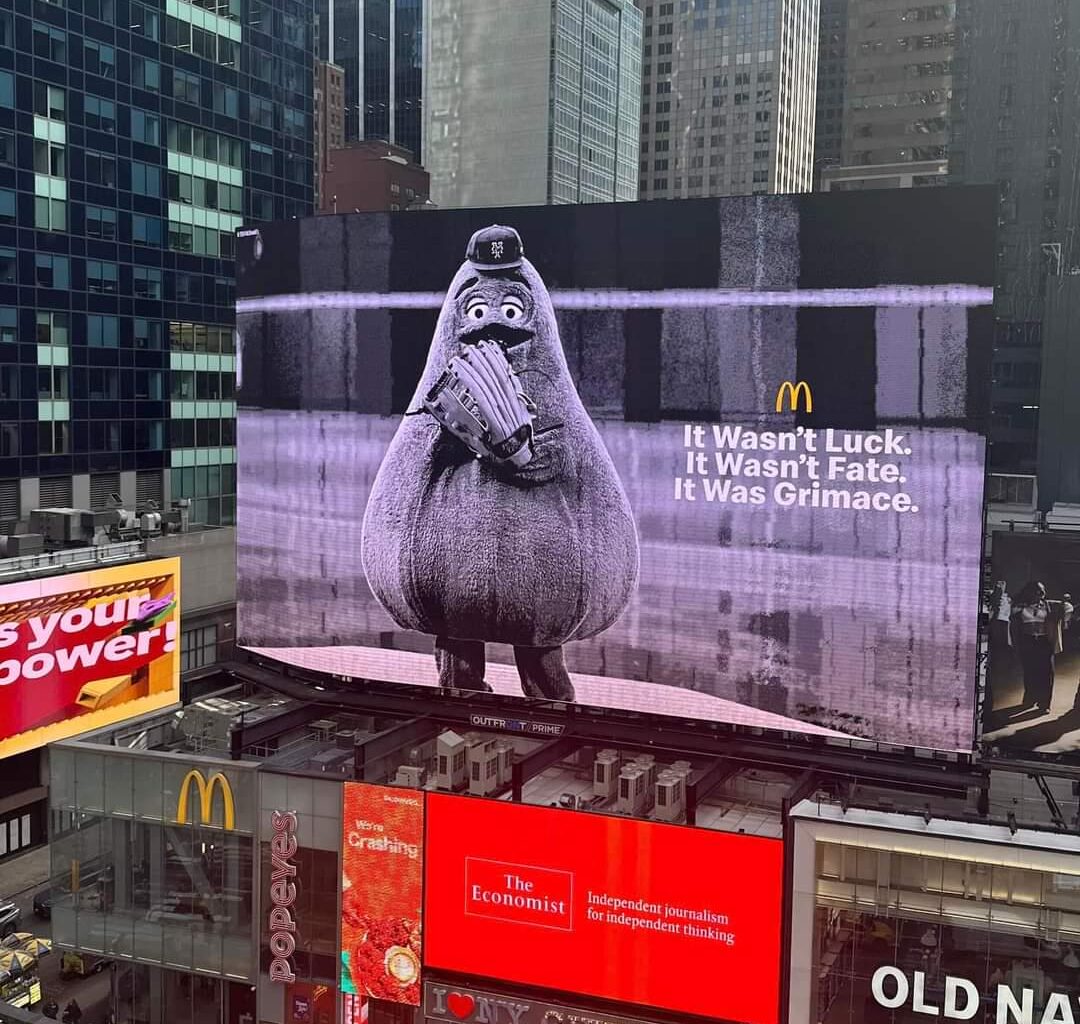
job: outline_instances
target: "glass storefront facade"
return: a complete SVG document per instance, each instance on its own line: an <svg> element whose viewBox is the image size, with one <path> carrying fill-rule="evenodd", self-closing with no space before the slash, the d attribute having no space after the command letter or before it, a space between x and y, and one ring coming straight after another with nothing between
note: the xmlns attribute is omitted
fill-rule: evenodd
<svg viewBox="0 0 1080 1024"><path fill-rule="evenodd" d="M75 744L52 747L50 802L54 821L66 825L51 840L52 932L56 945L106 957L117 963L116 991L119 1020L172 1023L218 1020L218 1012L208 1015L205 1007L243 1006L257 980L254 842L253 835L256 776L252 766L228 762L193 762L185 755L143 753Z"/></svg>
<svg viewBox="0 0 1080 1024"><path fill-rule="evenodd" d="M797 859L793 913L791 1024L875 1024L913 1024L931 1017L993 1022L999 1020L999 1003L1022 1014L1005 1020L1073 1019L1055 1015L1063 1003L1075 1008L1080 989L1080 857L1062 851L1028 850L958 839L954 842L861 828L835 829L832 835L803 836L795 855L808 857L801 868Z"/></svg>

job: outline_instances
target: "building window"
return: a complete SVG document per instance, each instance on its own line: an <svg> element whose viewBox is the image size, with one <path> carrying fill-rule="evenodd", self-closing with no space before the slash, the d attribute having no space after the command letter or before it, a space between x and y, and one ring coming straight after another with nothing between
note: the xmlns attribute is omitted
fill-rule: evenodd
<svg viewBox="0 0 1080 1024"><path fill-rule="evenodd" d="M0 307L0 344L14 344L17 340L18 311L12 307ZM2 397L10 398L15 396L5 391ZM10 367L17 376L18 366L11 365Z"/></svg>
<svg viewBox="0 0 1080 1024"><path fill-rule="evenodd" d="M101 21L105 22L111 25L115 22L115 4L114 0L84 0L84 13L89 16Z"/></svg>
<svg viewBox="0 0 1080 1024"><path fill-rule="evenodd" d="M133 140L155 146L160 144L160 120L158 116L141 110L133 109L131 113L131 136Z"/></svg>
<svg viewBox="0 0 1080 1024"><path fill-rule="evenodd" d="M132 220L132 241L137 244L161 246L163 237L162 222L160 218L138 214L134 214Z"/></svg>
<svg viewBox="0 0 1080 1024"><path fill-rule="evenodd" d="M116 348L118 344L118 320L115 316L91 314L87 316L87 342L90 347Z"/></svg>
<svg viewBox="0 0 1080 1024"><path fill-rule="evenodd" d="M119 395L119 384L118 373L117 369L92 367L87 370L87 379L88 393L90 400L116 400Z"/></svg>
<svg viewBox="0 0 1080 1024"><path fill-rule="evenodd" d="M115 78L115 51L113 47L91 39L85 41L85 69L88 73L100 75L105 78Z"/></svg>
<svg viewBox="0 0 1080 1024"><path fill-rule="evenodd" d="M196 105L200 104L201 79L196 75L192 75L174 67L172 74L172 95L176 100L190 103Z"/></svg>
<svg viewBox="0 0 1080 1024"><path fill-rule="evenodd" d="M158 197L161 195L161 168L136 161L132 165L132 190L135 194Z"/></svg>
<svg viewBox="0 0 1080 1024"><path fill-rule="evenodd" d="M234 118L238 117L238 92L236 88L217 83L213 87L213 109L217 113Z"/></svg>
<svg viewBox="0 0 1080 1024"><path fill-rule="evenodd" d="M48 175L56 177L64 177L66 173L66 154L65 147L59 143L38 139L34 139L34 169L37 174Z"/></svg>
<svg viewBox="0 0 1080 1024"><path fill-rule="evenodd" d="M66 62L66 33L60 29L38 22L33 22L33 49L36 56L61 63Z"/></svg>
<svg viewBox="0 0 1080 1024"><path fill-rule="evenodd" d="M218 660L218 626L214 624L203 628L181 632L181 672L192 670L216 664Z"/></svg>
<svg viewBox="0 0 1080 1024"><path fill-rule="evenodd" d="M270 101L251 94L249 98L249 116L252 123L271 130L273 126L273 105Z"/></svg>
<svg viewBox="0 0 1080 1024"><path fill-rule="evenodd" d="M13 284L17 283L17 258L15 250L7 248L0 248L0 284Z"/></svg>
<svg viewBox="0 0 1080 1024"><path fill-rule="evenodd" d="M49 366L38 366L38 398L42 400L63 400L69 398L68 387L68 371L67 367Z"/></svg>
<svg viewBox="0 0 1080 1024"><path fill-rule="evenodd" d="M38 345L68 345L68 314L64 312L38 312L36 318L36 340Z"/></svg>
<svg viewBox="0 0 1080 1024"><path fill-rule="evenodd" d="M132 84L139 88L156 92L160 90L160 65L155 61L137 56L132 56Z"/></svg>
<svg viewBox="0 0 1080 1024"><path fill-rule="evenodd" d="M13 108L14 104L14 79L12 73L5 71L0 71L0 106L8 108Z"/></svg>
<svg viewBox="0 0 1080 1024"><path fill-rule="evenodd" d="M86 206L86 232L88 236L108 240L115 240L117 233L117 210L92 206Z"/></svg>
<svg viewBox="0 0 1080 1024"><path fill-rule="evenodd" d="M129 7L130 30L155 41L159 38L159 13L131 0Z"/></svg>
<svg viewBox="0 0 1080 1024"><path fill-rule="evenodd" d="M65 200L51 199L44 196L35 196L35 227L40 230L53 231L67 231L67 209Z"/></svg>
<svg viewBox="0 0 1080 1024"><path fill-rule="evenodd" d="M0 131L0 164L9 165L14 165L15 149L14 133L6 131Z"/></svg>
<svg viewBox="0 0 1080 1024"><path fill-rule="evenodd" d="M87 94L84 98L84 123L87 127L111 133L116 131L115 105L112 101Z"/></svg>
<svg viewBox="0 0 1080 1024"><path fill-rule="evenodd" d="M85 157L85 174L87 182L108 187L116 187L116 156L87 150Z"/></svg>
<svg viewBox="0 0 1080 1024"><path fill-rule="evenodd" d="M34 112L40 116L60 121L65 119L66 102L65 91L61 88L37 80L34 84Z"/></svg>
<svg viewBox="0 0 1080 1024"><path fill-rule="evenodd" d="M15 224L17 219L16 214L16 195L14 191L5 189L0 189L0 224Z"/></svg>
<svg viewBox="0 0 1080 1024"><path fill-rule="evenodd" d="M61 421L54 421L50 422L38 422L38 448L39 454L67 454L69 450L69 426L67 422Z"/></svg>
<svg viewBox="0 0 1080 1024"><path fill-rule="evenodd" d="M162 274L161 269L135 266L133 270L133 292L135 296L143 298L158 299L162 298Z"/></svg>
<svg viewBox="0 0 1080 1024"><path fill-rule="evenodd" d="M40 287L62 289L70 289L69 261L67 257L40 253L35 256L35 283Z"/></svg>
<svg viewBox="0 0 1080 1024"><path fill-rule="evenodd" d="M134 322L134 344L136 348L150 350L160 350L162 346L163 324L159 321L136 318Z"/></svg>
<svg viewBox="0 0 1080 1024"><path fill-rule="evenodd" d="M91 292L114 294L118 291L118 269L115 263L97 260L86 260L86 278L87 290Z"/></svg>
<svg viewBox="0 0 1080 1024"><path fill-rule="evenodd" d="M269 174L273 174L273 148L252 142L250 146L249 169L254 172Z"/></svg>

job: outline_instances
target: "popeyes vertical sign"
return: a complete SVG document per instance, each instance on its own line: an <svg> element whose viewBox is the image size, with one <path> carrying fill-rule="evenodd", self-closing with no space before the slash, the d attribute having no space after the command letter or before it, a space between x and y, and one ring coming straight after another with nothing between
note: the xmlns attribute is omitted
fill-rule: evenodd
<svg viewBox="0 0 1080 1024"><path fill-rule="evenodd" d="M294 911L297 895L295 856L298 848L297 831L297 813L274 811L272 815L271 864L269 931L269 946L271 957L269 976L272 982L295 982L295 974L292 959L296 946L297 926Z"/></svg>

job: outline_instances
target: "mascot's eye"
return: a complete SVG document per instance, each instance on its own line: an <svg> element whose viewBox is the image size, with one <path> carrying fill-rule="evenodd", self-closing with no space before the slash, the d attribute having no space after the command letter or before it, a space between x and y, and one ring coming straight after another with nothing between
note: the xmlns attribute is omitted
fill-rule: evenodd
<svg viewBox="0 0 1080 1024"><path fill-rule="evenodd" d="M466 317L472 319L481 320L486 316L489 310L489 305L481 300L474 299L467 304L465 309Z"/></svg>
<svg viewBox="0 0 1080 1024"><path fill-rule="evenodd" d="M515 296L508 296L503 299L501 307L501 312L505 319L510 320L518 319L524 315L525 310L523 302Z"/></svg>

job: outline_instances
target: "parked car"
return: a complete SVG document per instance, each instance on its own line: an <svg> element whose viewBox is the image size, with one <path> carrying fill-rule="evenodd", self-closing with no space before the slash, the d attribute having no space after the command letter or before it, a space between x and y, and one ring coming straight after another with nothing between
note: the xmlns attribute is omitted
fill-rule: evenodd
<svg viewBox="0 0 1080 1024"><path fill-rule="evenodd" d="M19 930L21 912L18 906L14 902L4 901L0 903L0 938Z"/></svg>
<svg viewBox="0 0 1080 1024"><path fill-rule="evenodd" d="M50 886L38 891L33 898L33 913L39 918L47 920L51 918L51 910L53 905L61 901L66 894L61 889Z"/></svg>

